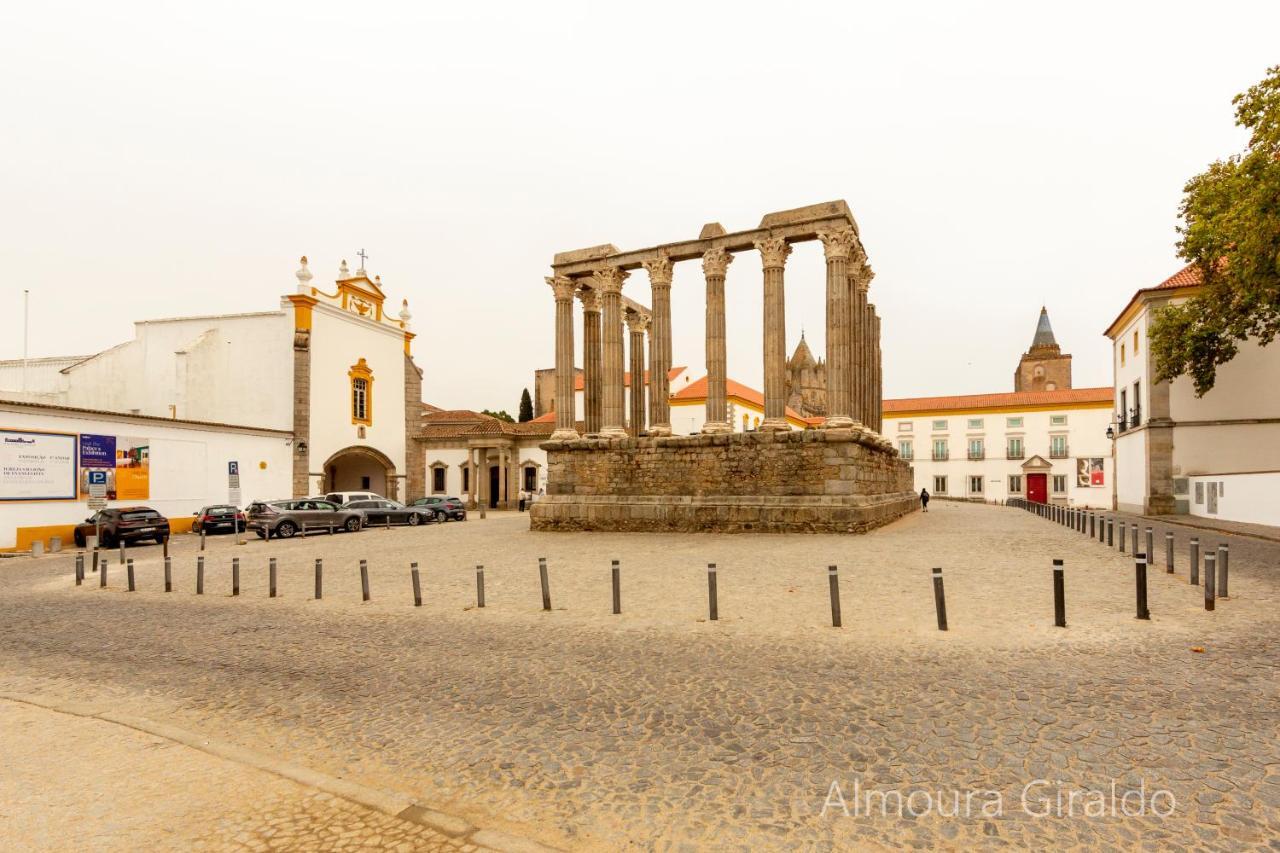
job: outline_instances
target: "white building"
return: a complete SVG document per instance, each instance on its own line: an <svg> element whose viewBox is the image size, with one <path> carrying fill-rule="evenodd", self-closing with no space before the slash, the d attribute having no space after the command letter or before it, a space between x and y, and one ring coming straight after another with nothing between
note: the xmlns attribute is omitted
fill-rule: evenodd
<svg viewBox="0 0 1280 853"><path fill-rule="evenodd" d="M1105 333L1113 346L1118 506L1121 510L1146 514L1185 514L1280 526L1280 399L1280 345L1264 348L1249 340L1241 344L1235 359L1218 368L1215 386L1201 398L1196 396L1191 378L1180 377L1172 382L1155 382L1154 358L1147 344L1148 328L1155 312L1168 305L1181 303L1200 291L1203 279L1191 264L1157 285L1137 291Z"/></svg>
<svg viewBox="0 0 1280 853"><path fill-rule="evenodd" d="M672 432L675 436L701 433L706 420L707 376L688 383L678 391L673 391L669 402ZM734 433L758 430L764 418L764 399L762 393L732 379L726 379L726 398L728 410L728 419ZM822 423L822 418L805 418L787 406L786 417L793 430L805 429Z"/></svg>

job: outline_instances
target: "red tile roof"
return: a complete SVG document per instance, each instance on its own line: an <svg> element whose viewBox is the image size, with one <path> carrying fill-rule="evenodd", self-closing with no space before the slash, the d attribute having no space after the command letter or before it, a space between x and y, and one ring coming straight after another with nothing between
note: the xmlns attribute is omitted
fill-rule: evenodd
<svg viewBox="0 0 1280 853"><path fill-rule="evenodd" d="M1132 306L1145 294L1161 290L1189 287L1195 287L1203 284L1203 273L1197 264L1193 263L1187 265L1157 285L1137 290L1103 334L1110 337L1112 332L1120 321L1129 311Z"/></svg>
<svg viewBox="0 0 1280 853"><path fill-rule="evenodd" d="M1112 402L1114 398L1114 388L1104 387L1064 389L1049 391L1039 391L892 399L883 400L883 412L886 416L897 413L945 410L967 411L990 408L1009 408L1039 406L1057 406L1068 407L1082 404Z"/></svg>
<svg viewBox="0 0 1280 853"><path fill-rule="evenodd" d="M682 366L670 368L668 372L668 381L672 382L682 373L687 369ZM582 391L585 387L585 379L583 374L579 372L575 378L574 391ZM624 387L630 387L631 381L631 375L629 371L624 374ZM644 373L644 385L647 387L650 381L650 371L646 370Z"/></svg>
<svg viewBox="0 0 1280 853"><path fill-rule="evenodd" d="M732 379L726 379L726 397L736 397L763 410L764 404L763 393ZM672 400L701 400L706 398L708 377L704 376L688 385L672 396ZM803 422L809 421L788 406L785 411L787 417Z"/></svg>
<svg viewBox="0 0 1280 853"><path fill-rule="evenodd" d="M554 416L550 422L540 419L522 423L512 423L500 420L491 416L469 410L448 410L424 414L420 435L425 438L457 438L487 435L536 436L550 435L554 428Z"/></svg>

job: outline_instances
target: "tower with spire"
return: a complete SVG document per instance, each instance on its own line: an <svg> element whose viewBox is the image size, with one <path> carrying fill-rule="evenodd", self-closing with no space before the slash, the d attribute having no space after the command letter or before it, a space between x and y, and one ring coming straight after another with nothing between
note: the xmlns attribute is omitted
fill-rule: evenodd
<svg viewBox="0 0 1280 853"><path fill-rule="evenodd" d="M821 416L826 414L826 367L824 361L814 358L802 331L800 340L787 364L786 390L788 407L806 417Z"/></svg>
<svg viewBox="0 0 1280 853"><path fill-rule="evenodd" d="M1014 392L1070 389L1071 387L1071 355L1062 353L1054 335L1046 308L1042 306L1031 347L1022 355L1014 375Z"/></svg>

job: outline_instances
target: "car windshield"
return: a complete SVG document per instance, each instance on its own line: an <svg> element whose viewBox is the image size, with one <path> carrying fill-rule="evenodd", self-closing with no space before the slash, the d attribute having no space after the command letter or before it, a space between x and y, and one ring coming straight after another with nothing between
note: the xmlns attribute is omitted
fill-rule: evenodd
<svg viewBox="0 0 1280 853"><path fill-rule="evenodd" d="M228 506L212 506L206 508L205 512L209 514L214 514L233 513L238 511L236 507Z"/></svg>
<svg viewBox="0 0 1280 853"><path fill-rule="evenodd" d="M138 510L140 511L123 512L120 519L129 521L154 519L159 517L159 514L151 510Z"/></svg>

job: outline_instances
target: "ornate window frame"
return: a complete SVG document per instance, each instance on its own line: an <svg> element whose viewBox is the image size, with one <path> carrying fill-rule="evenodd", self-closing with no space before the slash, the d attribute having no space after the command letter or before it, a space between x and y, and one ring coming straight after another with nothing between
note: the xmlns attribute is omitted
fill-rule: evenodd
<svg viewBox="0 0 1280 853"><path fill-rule="evenodd" d="M373 390L374 378L372 369L368 365L366 359L362 357L358 362L350 367L348 374L350 385L350 408L353 425L362 425L371 427L373 423ZM362 392L363 399L357 396Z"/></svg>
<svg viewBox="0 0 1280 853"><path fill-rule="evenodd" d="M442 461L438 460L429 465L428 469L430 476L430 494L437 495L447 494L448 490L448 464ZM439 489L435 488L436 476L436 470L443 470L444 474L444 487Z"/></svg>

